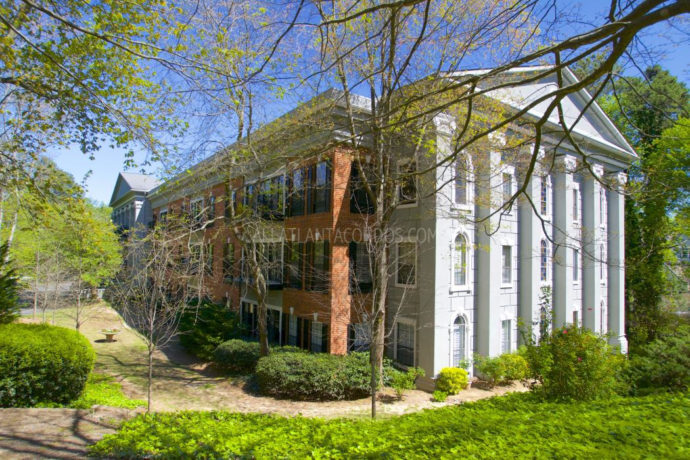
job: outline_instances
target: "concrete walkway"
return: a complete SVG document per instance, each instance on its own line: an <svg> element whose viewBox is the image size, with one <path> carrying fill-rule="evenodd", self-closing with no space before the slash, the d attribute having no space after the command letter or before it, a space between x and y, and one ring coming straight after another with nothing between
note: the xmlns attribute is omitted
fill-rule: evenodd
<svg viewBox="0 0 690 460"><path fill-rule="evenodd" d="M97 406L90 410L62 409L0 409L0 459L30 459L57 458L61 459L84 458L87 454L86 446L102 438L106 434L113 433L121 421L134 414L128 410Z"/></svg>

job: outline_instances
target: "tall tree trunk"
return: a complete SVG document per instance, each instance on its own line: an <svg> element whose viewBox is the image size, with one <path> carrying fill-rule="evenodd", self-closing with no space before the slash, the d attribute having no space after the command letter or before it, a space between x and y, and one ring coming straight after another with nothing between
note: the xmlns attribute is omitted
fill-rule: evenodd
<svg viewBox="0 0 690 460"><path fill-rule="evenodd" d="M39 275L40 255L40 251L37 251L36 254L34 278L34 285L33 308L33 318L35 321L36 317L38 304L38 289Z"/></svg>
<svg viewBox="0 0 690 460"><path fill-rule="evenodd" d="M258 322L260 350L260 356L267 356L269 353L269 348L267 328L267 316L266 293L266 282L261 269L258 265L255 269L255 278L258 307Z"/></svg>

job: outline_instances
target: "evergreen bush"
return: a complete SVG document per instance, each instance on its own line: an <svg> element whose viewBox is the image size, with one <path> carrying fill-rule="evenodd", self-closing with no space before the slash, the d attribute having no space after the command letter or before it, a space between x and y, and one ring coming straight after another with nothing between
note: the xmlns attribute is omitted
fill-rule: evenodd
<svg viewBox="0 0 690 460"><path fill-rule="evenodd" d="M29 407L41 403L67 404L81 395L93 366L95 355L89 341L82 335L76 331L60 327L45 325L12 323L0 326L0 407Z"/></svg>
<svg viewBox="0 0 690 460"><path fill-rule="evenodd" d="M18 297L17 293L18 289L18 279L14 271L9 264L4 263L8 250L7 243L0 245L0 324L7 324L13 322L19 315Z"/></svg>
<svg viewBox="0 0 690 460"><path fill-rule="evenodd" d="M369 353L357 352L342 356L338 355L283 352L285 353L273 353L260 359L256 367L256 377L262 394L298 400L337 400L362 398L370 394L370 372ZM391 376L397 371L393 370L390 362L386 361L384 368L384 384L390 384Z"/></svg>
<svg viewBox="0 0 690 460"><path fill-rule="evenodd" d="M436 381L436 390L450 394L456 394L467 387L469 382L468 373L465 369L452 367L442 368Z"/></svg>
<svg viewBox="0 0 690 460"><path fill-rule="evenodd" d="M214 350L222 343L228 340L241 338L245 333L238 315L234 312L229 310L227 306L205 301L198 307L193 305L186 309L180 319L179 329L180 333L180 343L189 352L206 361L211 361L214 357Z"/></svg>
<svg viewBox="0 0 690 460"><path fill-rule="evenodd" d="M679 327L674 331L666 333L648 344L637 347L634 353L630 355L630 364L627 372L632 392L636 394L645 394L662 391L687 391L690 387L690 326L684 325Z"/></svg>

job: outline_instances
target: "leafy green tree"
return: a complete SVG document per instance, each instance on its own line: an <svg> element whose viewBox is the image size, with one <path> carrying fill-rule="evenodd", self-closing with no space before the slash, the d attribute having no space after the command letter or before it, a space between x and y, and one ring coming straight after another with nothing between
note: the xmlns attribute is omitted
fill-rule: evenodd
<svg viewBox="0 0 690 460"><path fill-rule="evenodd" d="M666 265L670 257L676 229L669 214L687 210L690 163L690 118L690 94L686 86L667 71L655 66L646 70L643 78L623 78L614 86L615 91L605 97L603 106L637 151L641 158L630 170L629 198L626 204L626 332L632 348L653 341L671 318L662 306L664 297L670 293L671 283Z"/></svg>
<svg viewBox="0 0 690 460"><path fill-rule="evenodd" d="M0 261L0 325L12 322L18 316L19 308L17 302L17 289L18 281L15 273L9 264ZM4 261L8 250L7 244L0 245L0 260Z"/></svg>

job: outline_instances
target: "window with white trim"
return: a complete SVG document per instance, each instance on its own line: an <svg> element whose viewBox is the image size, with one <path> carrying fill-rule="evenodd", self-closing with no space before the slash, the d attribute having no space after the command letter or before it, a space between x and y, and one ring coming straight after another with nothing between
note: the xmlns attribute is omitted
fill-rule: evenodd
<svg viewBox="0 0 690 460"><path fill-rule="evenodd" d="M460 367L461 363L466 359L466 347L467 325L464 316L457 316L453 324L452 343L452 367Z"/></svg>
<svg viewBox="0 0 690 460"><path fill-rule="evenodd" d="M397 264L396 277L396 283L399 285L415 286L416 282L416 242L398 242L396 246L397 248L397 256L396 260Z"/></svg>
<svg viewBox="0 0 690 460"><path fill-rule="evenodd" d="M579 223L580 219L580 194L579 187L574 187L572 191L572 218L574 223Z"/></svg>
<svg viewBox="0 0 690 460"><path fill-rule="evenodd" d="M403 322L399 321L396 325L395 344L395 360L399 363L406 366L414 366L414 350L415 328L413 323Z"/></svg>
<svg viewBox="0 0 690 460"><path fill-rule="evenodd" d="M579 259L580 255L578 249L573 249L573 282L579 282Z"/></svg>
<svg viewBox="0 0 690 460"><path fill-rule="evenodd" d="M463 234L459 234L455 237L453 256L453 284L456 286L467 286L468 258L468 242L466 236Z"/></svg>
<svg viewBox="0 0 690 460"><path fill-rule="evenodd" d="M455 204L462 205L468 204L468 163L463 159L458 158L455 165L454 192L454 200Z"/></svg>
<svg viewBox="0 0 690 460"><path fill-rule="evenodd" d="M511 320L503 320L501 324L502 328L502 336L501 351L503 354L511 352L512 335L512 331Z"/></svg>
<svg viewBox="0 0 690 460"><path fill-rule="evenodd" d="M508 245L504 245L502 248L502 284L512 284L512 247Z"/></svg>
<svg viewBox="0 0 690 460"><path fill-rule="evenodd" d="M542 239L540 245L540 279L543 283L548 281L548 244L546 240Z"/></svg>
<svg viewBox="0 0 690 460"><path fill-rule="evenodd" d="M540 212L542 216L548 215L548 176L542 176L540 182Z"/></svg>
<svg viewBox="0 0 690 460"><path fill-rule="evenodd" d="M513 194L512 189L512 175L508 173L502 173L502 196L504 205L510 200ZM509 212L511 208L507 208L507 212Z"/></svg>
<svg viewBox="0 0 690 460"><path fill-rule="evenodd" d="M417 170L415 161L409 161L399 166L400 181L399 190L399 203L403 205L409 205L416 204L417 198L417 178L416 174Z"/></svg>

